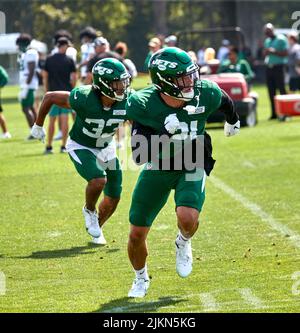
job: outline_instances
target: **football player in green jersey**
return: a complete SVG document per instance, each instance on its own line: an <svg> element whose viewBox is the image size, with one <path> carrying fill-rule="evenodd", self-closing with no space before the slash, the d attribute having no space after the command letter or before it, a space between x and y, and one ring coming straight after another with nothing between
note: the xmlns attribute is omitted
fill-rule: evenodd
<svg viewBox="0 0 300 333"><path fill-rule="evenodd" d="M32 129L32 136L44 141L45 133L43 128L44 120L53 104L63 108L72 109L76 112L76 117L67 142L66 149L78 173L87 181L86 192L86 202L83 208L86 230L93 238L93 242L102 245L106 243L101 227L104 223L114 212L119 201L122 187L122 173L116 153L115 143L113 137L117 129L127 118L125 107L126 99L129 92L130 76L123 64L114 58L105 58L95 64L92 71L94 84L77 87L70 92L64 91L56 91L46 93L42 102L36 122ZM97 215L96 204L103 189L104 197L99 206Z"/></svg>
<svg viewBox="0 0 300 333"><path fill-rule="evenodd" d="M167 135L171 141L182 140L188 137L192 142L205 134L205 121L211 113L219 109L225 113L226 120L224 130L226 136L231 136L237 134L241 125L231 99L217 84L207 80L199 80L198 67L186 52L178 48L168 47L156 52L151 58L149 64L149 70L153 85L136 92L129 97L126 104L127 116L133 121L132 140L138 135L143 136L153 148L153 136ZM130 210L130 232L128 244L128 256L136 274L132 287L128 293L128 297L145 297L149 284L149 277L147 271L146 258L148 253L146 241L147 235L154 220L167 201L170 191L174 188L177 222L179 231L175 242L176 254L176 270L179 276L186 277L192 272L192 258L191 239L198 227L199 214L202 208L205 197L205 179L211 169L211 161L204 159L204 164L202 168L197 166L189 171L184 167L180 169L173 168L165 169L149 160L150 155L146 153L146 161L140 160L139 163L148 162L140 175L134 190ZM201 154L197 149L196 154Z"/></svg>

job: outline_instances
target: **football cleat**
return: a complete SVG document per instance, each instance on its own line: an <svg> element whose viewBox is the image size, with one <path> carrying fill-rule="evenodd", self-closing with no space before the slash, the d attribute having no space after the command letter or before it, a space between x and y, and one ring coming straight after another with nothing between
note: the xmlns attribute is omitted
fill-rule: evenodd
<svg viewBox="0 0 300 333"><path fill-rule="evenodd" d="M147 293L148 287L149 289L150 281L148 280L146 280L142 278L135 278L133 282L132 287L129 292L128 295L128 297L135 298L143 298Z"/></svg>
<svg viewBox="0 0 300 333"><path fill-rule="evenodd" d="M107 244L105 237L104 239L103 231L100 227L101 233L100 237L93 237L92 242L93 243L99 245L106 245L106 242Z"/></svg>
<svg viewBox="0 0 300 333"><path fill-rule="evenodd" d="M10 133L8 132L6 132L2 134L1 138L6 139L10 139L12 137Z"/></svg>
<svg viewBox="0 0 300 333"><path fill-rule="evenodd" d="M101 235L101 231L98 220L98 215L96 210L92 211L89 210L85 207L84 206L82 210L85 220L85 226L88 233L89 234L93 237L95 238L99 238Z"/></svg>
<svg viewBox="0 0 300 333"><path fill-rule="evenodd" d="M191 240L187 240L184 245L178 245L176 241L175 240L176 252L176 270L179 276L183 278L189 276L192 271L192 261L193 263L192 255Z"/></svg>

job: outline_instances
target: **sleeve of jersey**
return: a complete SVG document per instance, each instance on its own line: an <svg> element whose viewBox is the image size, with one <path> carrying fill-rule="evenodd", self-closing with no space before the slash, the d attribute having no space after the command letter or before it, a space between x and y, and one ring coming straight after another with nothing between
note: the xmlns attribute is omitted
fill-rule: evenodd
<svg viewBox="0 0 300 333"><path fill-rule="evenodd" d="M80 90L80 88L81 87L73 89L70 93L69 102L72 109L79 115L83 113L85 107L86 97Z"/></svg>
<svg viewBox="0 0 300 333"><path fill-rule="evenodd" d="M33 50L28 50L30 51L27 51L26 57L28 62L37 62L38 60L38 54L37 52Z"/></svg>
<svg viewBox="0 0 300 333"><path fill-rule="evenodd" d="M220 88L217 84L213 82L209 94L210 92L210 108L209 112L210 114L214 112L220 107L222 98L222 93Z"/></svg>

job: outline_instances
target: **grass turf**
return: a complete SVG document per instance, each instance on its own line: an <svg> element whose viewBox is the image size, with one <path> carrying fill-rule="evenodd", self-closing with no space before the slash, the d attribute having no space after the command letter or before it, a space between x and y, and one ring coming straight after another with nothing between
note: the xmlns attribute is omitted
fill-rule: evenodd
<svg viewBox="0 0 300 333"><path fill-rule="evenodd" d="M155 221L148 240L150 253L148 261L151 283L148 295L143 300L131 300L126 297L134 276L126 252L128 229L128 212L132 192L138 173L133 171L124 171L123 196L117 211L103 229L109 245L99 248L91 244L85 231L81 210L84 200L85 181L77 174L67 155L59 153L59 142L54 145L55 154L51 156L42 156L43 146L40 142L28 142L24 140L28 134L25 119L16 100L17 87L5 87L2 93L4 111L13 139L0 141L0 188L1 194L0 235L0 270L5 274L6 294L0 296L0 312L300 312L299 270L300 256L300 204L299 200L300 176L300 117L287 122L267 121L269 114L269 105L265 87L258 86L259 100L259 124L254 128L243 128L239 136L224 138L222 127L209 126L214 146L214 156L217 161L212 179L208 179L206 189L207 197L201 217L200 227L192 242L194 259L193 273L186 279L179 278L175 271L174 241L177 228L172 195ZM146 77L136 80L135 85L138 89L149 81ZM228 192L223 182L231 188Z"/></svg>

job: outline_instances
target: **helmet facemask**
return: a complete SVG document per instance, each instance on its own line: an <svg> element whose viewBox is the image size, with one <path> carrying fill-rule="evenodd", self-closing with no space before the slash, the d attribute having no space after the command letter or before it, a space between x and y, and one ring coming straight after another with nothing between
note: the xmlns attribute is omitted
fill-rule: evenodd
<svg viewBox="0 0 300 333"><path fill-rule="evenodd" d="M123 64L119 61L114 58L105 58L98 61L94 66L92 70L93 76L93 86L98 89L100 93L109 98L116 101L122 101L126 98L129 86L130 86L130 75Z"/></svg>
<svg viewBox="0 0 300 333"><path fill-rule="evenodd" d="M117 101L123 101L126 97L128 89L130 85L130 75L126 75L126 78L125 78L118 80L114 80L110 82L106 80L102 80L100 76L99 79L99 83L100 83L98 87L103 95Z"/></svg>

